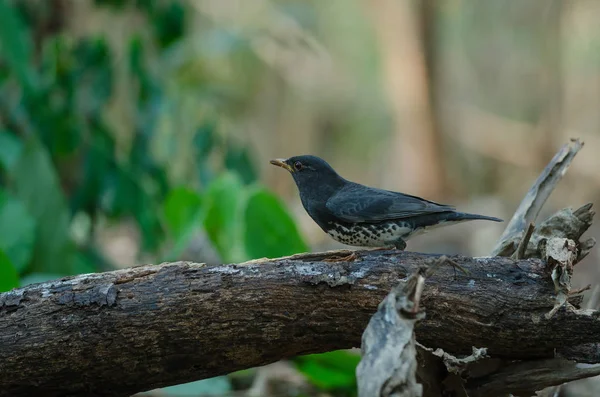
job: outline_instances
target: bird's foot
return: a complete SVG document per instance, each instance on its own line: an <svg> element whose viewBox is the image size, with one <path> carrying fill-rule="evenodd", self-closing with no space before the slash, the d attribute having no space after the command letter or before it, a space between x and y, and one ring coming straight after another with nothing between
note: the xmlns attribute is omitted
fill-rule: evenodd
<svg viewBox="0 0 600 397"><path fill-rule="evenodd" d="M393 248L392 246L385 246L381 247L371 248L367 249L367 251L374 251L385 250L389 250Z"/></svg>
<svg viewBox="0 0 600 397"><path fill-rule="evenodd" d="M345 256L341 257L337 257L325 259L324 262L349 262L353 261L357 259L357 256L355 252L351 252L351 253Z"/></svg>
<svg viewBox="0 0 600 397"><path fill-rule="evenodd" d="M433 260L431 265L429 266L427 271L428 275L432 274L442 265L451 265L454 270L454 279L456 279L456 269L458 269L466 275L470 275L470 272L455 261L449 258L445 255L443 255Z"/></svg>

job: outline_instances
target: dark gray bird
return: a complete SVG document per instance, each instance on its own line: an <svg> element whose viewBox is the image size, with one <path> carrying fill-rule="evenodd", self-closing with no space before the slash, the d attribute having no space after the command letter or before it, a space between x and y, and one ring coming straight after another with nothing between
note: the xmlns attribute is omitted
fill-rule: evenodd
<svg viewBox="0 0 600 397"><path fill-rule="evenodd" d="M433 228L477 219L501 222L499 218L481 215L457 212L453 206L444 205L406 194L369 187L349 181L340 176L325 160L310 154L288 158L271 160L271 164L284 168L290 172L298 188L302 204L309 215L324 231L337 241L347 245L367 247L394 247L401 250L405 249L407 239Z"/></svg>

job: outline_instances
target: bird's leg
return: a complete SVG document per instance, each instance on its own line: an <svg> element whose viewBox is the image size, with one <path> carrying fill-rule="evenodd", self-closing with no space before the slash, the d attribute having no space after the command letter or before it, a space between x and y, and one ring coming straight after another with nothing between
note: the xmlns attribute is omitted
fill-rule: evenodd
<svg viewBox="0 0 600 397"><path fill-rule="evenodd" d="M324 262L349 262L353 261L357 259L356 253L353 251L348 254L348 255L342 257L338 257L326 259L325 258Z"/></svg>
<svg viewBox="0 0 600 397"><path fill-rule="evenodd" d="M466 269L464 268L455 261L449 258L445 255L441 256L431 260L431 263L428 269L429 276L434 273L438 267L445 264L449 265L453 267L454 275L453 279L456 280L457 276L456 270L458 269L466 275L468 275L471 273Z"/></svg>
<svg viewBox="0 0 600 397"><path fill-rule="evenodd" d="M367 251L371 251L386 250L390 250L391 248L391 246L383 246L381 247L371 248L367 249Z"/></svg>
<svg viewBox="0 0 600 397"><path fill-rule="evenodd" d="M395 248L401 251L404 251L407 245L407 244L402 238L398 238L397 240L393 242Z"/></svg>

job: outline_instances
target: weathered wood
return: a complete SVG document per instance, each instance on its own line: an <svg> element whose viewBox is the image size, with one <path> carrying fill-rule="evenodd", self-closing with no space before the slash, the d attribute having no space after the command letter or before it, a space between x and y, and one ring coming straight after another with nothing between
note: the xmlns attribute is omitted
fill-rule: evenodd
<svg viewBox="0 0 600 397"><path fill-rule="evenodd" d="M103 273L83 275L30 286L0 294L0 396L34 395L42 392L46 396L71 394L124 396L132 393L219 375L297 355L360 346L362 332L381 301L399 281L437 256L392 250L358 251L350 261L335 261L348 255L349 251L302 255L235 265L207 266L184 262L138 267ZM428 347L439 348L454 354L470 354L473 347L486 347L489 355L511 359L552 358L556 349L574 349L580 357L585 350L574 347L600 342L600 317L597 311L562 307L551 319L545 316L555 305L555 291L549 272L540 259L481 258L451 257L468 271L468 275L449 267L441 267L426 282L420 304L427 316L415 327L418 341ZM597 353L589 362L597 362Z"/></svg>
<svg viewBox="0 0 600 397"><path fill-rule="evenodd" d="M417 382L417 349L414 329L416 322L424 317L424 313L419 311L419 303L425 278L419 271L411 275L408 280L397 285L387 296L379 306L378 310L372 317L362 336L361 360L356 369L359 397L421 397L423 393L423 386Z"/></svg>
<svg viewBox="0 0 600 397"><path fill-rule="evenodd" d="M475 378L468 381L466 387L469 397L481 397L504 396L511 394L519 396L534 396L536 391L540 390L550 385L559 385L563 383L579 379L600 375L600 364L582 365L570 360L558 359L525 361L507 364L491 375Z"/></svg>
<svg viewBox="0 0 600 397"><path fill-rule="evenodd" d="M521 238L526 228L530 223L534 223L544 204L556 186L568 169L576 154L580 151L584 143L577 139L575 139L568 143L562 146L542 172L527 193L512 217L498 241L492 253L493 256L509 256L514 253Z"/></svg>

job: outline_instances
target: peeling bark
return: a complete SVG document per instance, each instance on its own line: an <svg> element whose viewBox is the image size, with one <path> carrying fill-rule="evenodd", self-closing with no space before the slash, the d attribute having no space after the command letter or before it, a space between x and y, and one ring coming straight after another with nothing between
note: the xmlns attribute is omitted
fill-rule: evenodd
<svg viewBox="0 0 600 397"><path fill-rule="evenodd" d="M419 303L425 278L418 272L410 276L406 283L402 283L394 288L383 301L371 319L362 337L362 358L356 370L359 397L422 397L423 389L421 384L417 383L416 375L418 366L417 361L416 342L414 334L414 327L417 321L424 318L424 313L419 311Z"/></svg>

